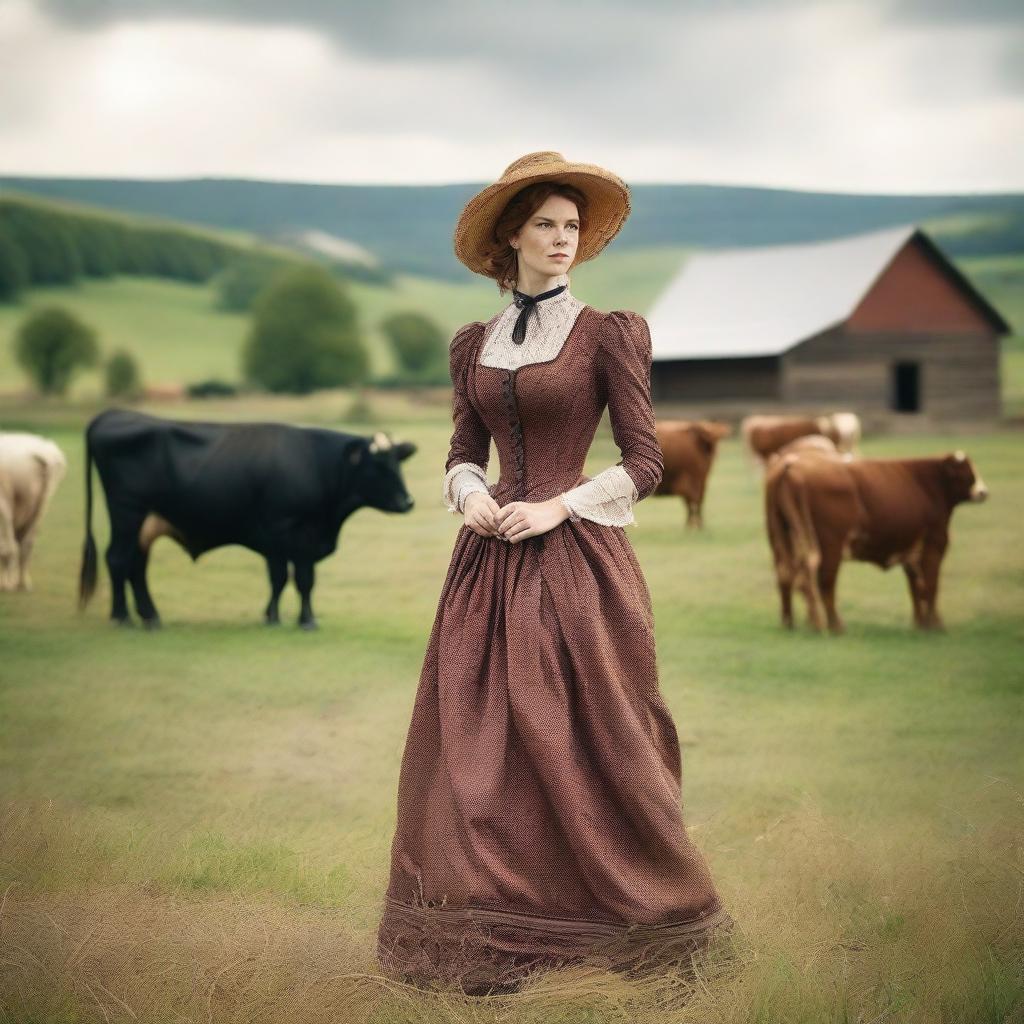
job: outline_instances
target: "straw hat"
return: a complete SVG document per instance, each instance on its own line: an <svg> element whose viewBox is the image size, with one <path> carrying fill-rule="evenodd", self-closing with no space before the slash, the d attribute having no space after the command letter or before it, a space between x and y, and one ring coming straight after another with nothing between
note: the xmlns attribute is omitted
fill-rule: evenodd
<svg viewBox="0 0 1024 1024"><path fill-rule="evenodd" d="M596 256L618 233L631 211L629 188L617 175L597 165L569 162L558 152L542 151L525 155L508 166L499 180L483 189L467 203L458 219L454 236L454 247L457 258L473 272L490 276L486 257L498 244L493 228L505 207L517 192L528 185L543 181L571 184L585 194L588 200L587 228L580 238L573 266Z"/></svg>

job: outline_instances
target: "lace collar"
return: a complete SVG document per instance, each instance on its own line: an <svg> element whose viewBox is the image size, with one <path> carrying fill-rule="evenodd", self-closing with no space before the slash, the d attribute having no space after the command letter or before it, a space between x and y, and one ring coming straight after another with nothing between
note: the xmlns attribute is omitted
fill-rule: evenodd
<svg viewBox="0 0 1024 1024"><path fill-rule="evenodd" d="M586 304L574 297L569 286L563 292L538 304L527 322L526 340L520 345L512 340L512 331L520 311L513 300L509 304L486 334L480 358L481 365L510 369L531 363L547 361L556 357L574 325L577 317ZM551 287L569 283L569 275L563 275L552 283Z"/></svg>

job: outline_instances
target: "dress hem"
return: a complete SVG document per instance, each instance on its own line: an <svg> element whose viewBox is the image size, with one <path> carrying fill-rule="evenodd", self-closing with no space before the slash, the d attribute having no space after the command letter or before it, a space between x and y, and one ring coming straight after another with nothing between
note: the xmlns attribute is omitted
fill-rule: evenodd
<svg viewBox="0 0 1024 1024"><path fill-rule="evenodd" d="M518 982L533 970L558 968L576 964L588 964L634 976L684 963L710 943L713 933L727 932L735 922L721 904L699 918L648 924L542 916L482 907L421 907L400 902L388 896L378 934L377 958L385 973L404 982L423 987L455 985L465 990Z"/></svg>

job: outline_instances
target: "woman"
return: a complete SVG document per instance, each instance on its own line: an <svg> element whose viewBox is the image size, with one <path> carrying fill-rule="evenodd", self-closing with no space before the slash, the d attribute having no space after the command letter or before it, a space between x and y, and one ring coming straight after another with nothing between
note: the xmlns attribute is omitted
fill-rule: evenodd
<svg viewBox="0 0 1024 1024"><path fill-rule="evenodd" d="M650 400L651 343L645 320L628 310L604 314L574 298L568 287L568 267L595 257L620 229L630 210L628 187L611 172L543 151L522 157L466 205L455 230L455 254L469 268L513 289L514 302L489 321L460 328L450 346L454 427L442 491L451 512L464 515L427 647L401 769L388 892L378 935L378 957L385 972L420 985L456 985L468 992L508 991L532 968L587 961L629 971L686 956L729 922L702 857L685 833L680 806L681 764L677 732L658 688L652 607L645 579L623 527L634 522L632 506L654 491L664 470ZM622 461L588 480L581 469L606 405ZM487 469L492 436L500 458L500 477L488 484Z"/></svg>

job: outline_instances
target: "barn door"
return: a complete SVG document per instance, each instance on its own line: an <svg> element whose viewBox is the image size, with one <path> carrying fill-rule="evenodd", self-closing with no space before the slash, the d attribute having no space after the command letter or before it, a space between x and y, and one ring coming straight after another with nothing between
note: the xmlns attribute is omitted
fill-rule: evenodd
<svg viewBox="0 0 1024 1024"><path fill-rule="evenodd" d="M920 387L921 383L920 362L898 362L892 365L891 400L891 406L894 411L915 413L921 410L921 400Z"/></svg>

